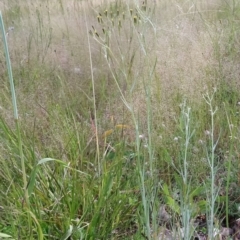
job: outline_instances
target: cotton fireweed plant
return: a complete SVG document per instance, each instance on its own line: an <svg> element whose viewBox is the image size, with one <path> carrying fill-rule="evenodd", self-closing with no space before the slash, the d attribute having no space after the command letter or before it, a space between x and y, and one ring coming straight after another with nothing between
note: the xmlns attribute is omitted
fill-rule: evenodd
<svg viewBox="0 0 240 240"><path fill-rule="evenodd" d="M192 238L194 230L193 226L191 226L191 219L193 218L194 212L193 208L194 206L191 201L191 196L190 198L191 190L191 179L189 175L189 157L190 141L194 133L195 132L191 130L191 108L190 108L186 106L186 102L183 102L181 109L180 128L183 133L183 147L180 149L183 149L183 154L181 154L180 165L179 163L180 168L176 171L178 172L181 179L180 184L181 188L180 189L180 210L181 214L183 231L182 236L183 234L184 239L189 240Z"/></svg>
<svg viewBox="0 0 240 240"><path fill-rule="evenodd" d="M208 235L209 239L213 239L216 235L215 228L214 221L216 213L216 204L217 198L219 195L220 186L216 186L216 177L219 167L216 162L216 156L215 152L220 136L217 136L217 140L215 140L215 120L214 122L215 115L217 111L217 108L214 108L213 104L214 96L217 91L215 87L214 90L212 94L208 93L208 92L203 96L205 101L209 108L211 122L210 126L209 135L210 138L209 143L209 152L208 150L206 151L207 157L207 161L209 166L210 172L210 183L206 188L206 194L208 201L207 209L206 210L207 214L208 230Z"/></svg>
<svg viewBox="0 0 240 240"><path fill-rule="evenodd" d="M186 99L180 106L181 110L179 122L179 136L173 139L180 147L180 153L177 160L169 159L169 164L172 165L176 172L175 177L179 194L178 198L180 202L178 204L177 199L172 198L169 189L165 183L162 187L166 199L166 203L176 216L179 216L182 228L176 229L175 237L181 237L186 240L190 240L193 236L195 228L192 223L192 219L195 217L196 213L197 206L195 204L193 199L201 190L200 188L192 189L191 184L190 166L191 156L191 140L194 134L195 130L190 129L192 125L191 112L191 108L187 106Z"/></svg>

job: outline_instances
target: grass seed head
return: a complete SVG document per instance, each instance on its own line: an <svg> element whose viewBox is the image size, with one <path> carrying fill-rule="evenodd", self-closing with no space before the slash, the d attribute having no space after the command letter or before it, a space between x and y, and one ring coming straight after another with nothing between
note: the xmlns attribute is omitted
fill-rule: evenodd
<svg viewBox="0 0 240 240"><path fill-rule="evenodd" d="M122 25L121 20L119 18L118 25L119 31L121 29Z"/></svg>
<svg viewBox="0 0 240 240"><path fill-rule="evenodd" d="M131 127L129 125L123 124L118 124L114 127L117 129L122 129L120 130L124 129L128 129Z"/></svg>
<svg viewBox="0 0 240 240"><path fill-rule="evenodd" d="M97 31L95 31L95 34L98 38L99 36L99 35Z"/></svg>
<svg viewBox="0 0 240 240"><path fill-rule="evenodd" d="M143 3L142 8L143 11L146 11L146 5L147 4Z"/></svg>
<svg viewBox="0 0 240 240"><path fill-rule="evenodd" d="M135 16L133 17L134 23L135 24L137 24L138 20L137 16Z"/></svg>
<svg viewBox="0 0 240 240"><path fill-rule="evenodd" d="M105 131L103 135L103 138L106 138L112 134L114 130L112 129Z"/></svg>
<svg viewBox="0 0 240 240"><path fill-rule="evenodd" d="M104 12L104 13L107 18L108 14L107 8Z"/></svg>
<svg viewBox="0 0 240 240"><path fill-rule="evenodd" d="M97 17L99 23L103 23L102 17L99 15Z"/></svg>

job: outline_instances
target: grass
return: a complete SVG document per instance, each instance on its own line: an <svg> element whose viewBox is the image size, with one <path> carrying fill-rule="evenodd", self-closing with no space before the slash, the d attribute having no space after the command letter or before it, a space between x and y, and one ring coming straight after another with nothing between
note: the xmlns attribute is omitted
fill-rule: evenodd
<svg viewBox="0 0 240 240"><path fill-rule="evenodd" d="M4 1L0 4L6 32L1 34L7 38L7 45L0 47L1 78L0 85L0 192L0 238L21 239L167 239L166 230L170 231L174 239L192 239L199 229L193 222L199 214L206 214L208 224L204 230L210 239L219 239L213 234L223 226L232 226L232 220L238 219L239 191L239 101L240 97L238 80L239 70L239 24L240 4L236 1L213 0L209 1L177 1L149 2L107 1L61 1L21 1ZM162 205L170 216L167 221L163 220ZM12 108L11 97L16 91L16 98ZM10 58L5 50L8 46ZM10 88L8 75L11 81Z"/></svg>

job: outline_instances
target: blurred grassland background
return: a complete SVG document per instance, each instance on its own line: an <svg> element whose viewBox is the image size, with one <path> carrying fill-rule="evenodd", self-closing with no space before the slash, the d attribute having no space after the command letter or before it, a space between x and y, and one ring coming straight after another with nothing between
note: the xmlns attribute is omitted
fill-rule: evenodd
<svg viewBox="0 0 240 240"><path fill-rule="evenodd" d="M52 161L41 165L34 181L34 188L29 197L29 205L24 207L22 175L20 164L17 134L15 128L3 45L0 49L0 189L0 232L17 239L160 239L161 231L159 227L159 206L165 204L172 216L172 225L177 226L182 223L179 201L185 206L190 206L185 197L194 189L204 186L194 197L190 219L208 211L207 201L209 184L213 184L217 190L214 194L222 196L213 212L220 221L237 216L236 207L239 203L239 121L240 95L239 91L240 27L240 2L232 0L197 0L132 1L128 0L104 1L57 0L31 1L1 0L0 7L4 21L12 66L20 119L22 141L28 181L39 160L49 158L61 160L65 165ZM174 197L176 190L183 194L179 200ZM182 181L186 184L188 191L181 189ZM213 117L208 106L217 110ZM214 166L209 163L210 156L214 156ZM214 167L214 177L210 174Z"/></svg>

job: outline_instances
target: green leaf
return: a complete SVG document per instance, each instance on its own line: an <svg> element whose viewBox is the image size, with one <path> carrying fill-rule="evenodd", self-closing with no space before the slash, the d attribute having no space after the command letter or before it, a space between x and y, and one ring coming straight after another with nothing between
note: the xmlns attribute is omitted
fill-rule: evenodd
<svg viewBox="0 0 240 240"><path fill-rule="evenodd" d="M44 164L51 161L54 161L63 165L64 165L64 167L71 169L86 176L90 176L89 175L81 171L74 169L73 169L67 165L64 161L52 158L43 158L45 159L41 159L33 169L30 175L30 178L27 186L29 197L32 194L35 184L37 173L38 170L40 165Z"/></svg>
<svg viewBox="0 0 240 240"><path fill-rule="evenodd" d="M61 240L67 240L72 234L73 230L73 226L71 225L70 224L69 228L64 234L61 238Z"/></svg>
<svg viewBox="0 0 240 240"><path fill-rule="evenodd" d="M28 191L28 192L29 197L32 193L34 188L36 177L37 171L38 169L36 165L31 173L27 187Z"/></svg>
<svg viewBox="0 0 240 240"><path fill-rule="evenodd" d="M197 205L199 208L200 212L206 212L207 205L207 201L205 200L201 200L199 201L198 201Z"/></svg>
<svg viewBox="0 0 240 240"><path fill-rule="evenodd" d="M36 217L33 212L29 211L30 214L35 223L36 223L38 232L38 238L39 240L43 240L44 238L44 237L40 223L39 223L37 218Z"/></svg>
<svg viewBox="0 0 240 240"><path fill-rule="evenodd" d="M50 158L43 158L45 159L41 159L38 163L37 165L40 165L47 162L51 161L55 161L61 164L66 165L66 163L61 160Z"/></svg>
<svg viewBox="0 0 240 240"><path fill-rule="evenodd" d="M167 184L164 184L163 187L163 191L166 203L171 209L173 212L174 210L174 213L180 214L180 207L178 203L170 196L170 194Z"/></svg>
<svg viewBox="0 0 240 240"><path fill-rule="evenodd" d="M28 191L28 193L29 197L32 193L35 185L37 173L38 169L40 165L51 161L55 161L61 164L66 165L66 163L60 160L52 158L44 158L40 160L34 168L31 173L28 183L27 187Z"/></svg>
<svg viewBox="0 0 240 240"><path fill-rule="evenodd" d="M191 191L189 195L190 203L193 203L194 199L194 197L200 196L203 191L204 191L204 187L200 186L198 187L197 187L192 191Z"/></svg>
<svg viewBox="0 0 240 240"><path fill-rule="evenodd" d="M11 240L14 240L10 235L2 233L0 233L0 237L3 238L11 238Z"/></svg>
<svg viewBox="0 0 240 240"><path fill-rule="evenodd" d="M28 182L28 183L27 187L29 196L32 194L35 184L37 172L40 165L46 163L50 161L55 161L61 164L66 165L66 163L60 160L55 159L51 158L43 158L45 159L41 159L34 168L31 173L30 178Z"/></svg>

